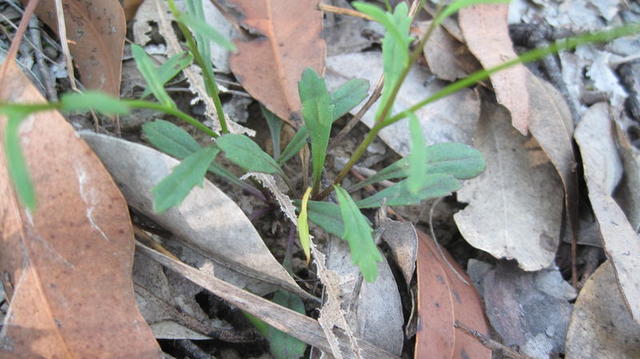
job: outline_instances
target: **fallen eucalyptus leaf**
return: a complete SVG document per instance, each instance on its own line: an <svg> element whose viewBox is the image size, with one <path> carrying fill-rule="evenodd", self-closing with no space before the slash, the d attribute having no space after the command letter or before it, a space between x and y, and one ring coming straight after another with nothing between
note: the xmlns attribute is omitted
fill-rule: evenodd
<svg viewBox="0 0 640 359"><path fill-rule="evenodd" d="M622 294L616 282L615 272L610 262L608 261L601 265L585 284L576 300L568 330L566 344L566 359L598 358L603 359L636 358L640 357L640 325L633 320L627 308Z"/></svg>
<svg viewBox="0 0 640 359"><path fill-rule="evenodd" d="M548 267L554 259L559 241L563 202L562 186L554 169L549 162L533 166L530 162L529 151L524 145L528 140L513 130L509 124L509 116L505 109L488 104L483 107L483 112L476 139L475 147L483 153L487 163L487 170L477 177L464 182L463 187L458 193L458 200L469 203L465 209L455 214L454 219L463 236L472 246L486 251L498 258L516 259L522 269L532 271Z"/></svg>
<svg viewBox="0 0 640 359"><path fill-rule="evenodd" d="M129 204L191 245L200 249L218 263L249 277L256 278L303 295L308 295L295 282L272 255L249 220L235 203L206 179L203 188L195 187L180 205L172 208L161 214L157 214L153 210L150 190L177 165L178 161L151 148L111 137L83 131L82 136L93 148L106 166L121 188Z"/></svg>

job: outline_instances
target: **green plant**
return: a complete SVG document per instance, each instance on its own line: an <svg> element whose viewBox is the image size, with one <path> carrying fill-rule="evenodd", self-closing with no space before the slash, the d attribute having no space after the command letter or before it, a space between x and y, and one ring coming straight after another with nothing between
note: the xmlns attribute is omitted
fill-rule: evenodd
<svg viewBox="0 0 640 359"><path fill-rule="evenodd" d="M188 51L173 57L157 68L141 47L132 44L132 51L138 67L149 85L143 96L153 95L158 102L139 100L120 100L95 92L64 95L59 102L35 105L15 104L0 104L0 113L8 118L5 140L9 171L19 197L27 208L35 210L36 200L18 142L18 126L30 113L47 110L76 111L90 110L110 114L126 113L131 108L153 109L179 118L215 140L211 145L201 146L185 131L168 121L157 120L143 125L143 132L151 145L183 161L153 189L155 210L162 211L180 203L195 185L201 184L206 173L211 172L263 198L262 193L249 183L242 181L215 161L221 152L232 162L248 171L269 173L281 177L289 186L289 195L295 199L300 211L298 221L301 244L308 260L310 241L307 219L328 232L341 237L349 243L354 263L359 267L366 280L373 281L377 276L377 262L383 259L373 241L371 224L359 209L414 204L426 199L443 196L459 189L462 181L476 176L484 170L484 161L480 152L463 144L450 143L427 146L414 113L419 108L484 79L496 72L519 63L537 60L549 54L592 42L600 42L639 32L638 24L563 40L544 48L533 50L494 68L479 71L447 86L437 93L398 113L391 113L393 103L408 72L420 55L421 49L434 27L445 18L465 5L505 0L457 0L441 10L430 28L411 53L409 29L411 22L406 4L401 2L392 12L364 3L353 3L356 8L382 24L387 30L382 44L385 82L374 125L330 186L321 187L332 124L367 97L368 83L362 80L351 80L332 92L327 91L325 80L311 69L304 71L299 84L303 123L286 147L280 150L280 132L283 124L270 112L263 110L274 144L273 156L269 155L246 135L229 134L210 60L209 41L214 41L233 50L233 45L204 22L201 0L187 0L187 13L180 12L172 0L167 1L186 40ZM411 150L410 154L371 177L348 188L341 187L342 181L382 129L408 116L410 120ZM191 116L179 110L164 88L167 82L193 61L202 69L207 91L213 100L222 133L216 133ZM311 151L311 189L299 189L283 169L283 165L297 154L309 142ZM369 184L392 179L399 180L392 186L359 201L354 201L349 193ZM323 201L334 190L338 202Z"/></svg>

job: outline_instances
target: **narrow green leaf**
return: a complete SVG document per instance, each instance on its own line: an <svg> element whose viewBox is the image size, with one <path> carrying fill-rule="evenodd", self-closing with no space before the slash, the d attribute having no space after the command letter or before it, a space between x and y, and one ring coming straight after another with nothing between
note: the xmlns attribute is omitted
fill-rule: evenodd
<svg viewBox="0 0 640 359"><path fill-rule="evenodd" d="M319 226L326 232L334 235L340 238L344 232L344 224L341 217L339 207L336 203L327 202L309 201L307 205L308 211L308 216L309 220Z"/></svg>
<svg viewBox="0 0 640 359"><path fill-rule="evenodd" d="M154 95L159 102L171 107L175 107L175 104L164 88L164 84L158 76L158 69L153 64L150 58L141 46L135 44L131 45L132 54L136 63L137 67L144 78L148 85L148 88Z"/></svg>
<svg viewBox="0 0 640 359"><path fill-rule="evenodd" d="M407 158L409 165L407 172L407 188L411 194L416 194L421 188L424 177L427 172L427 157L426 142L423 135L419 120L414 113L410 118L410 133L411 151Z"/></svg>
<svg viewBox="0 0 640 359"><path fill-rule="evenodd" d="M368 95L369 84L368 80L362 79L352 79L342 85L330 94L331 100L334 107L333 113L334 117L334 121L345 115L364 100Z"/></svg>
<svg viewBox="0 0 640 359"><path fill-rule="evenodd" d="M443 20L459 11L461 9L470 6L479 4L502 3L509 3L511 0L456 0L451 3L436 17L435 21L435 25L439 25Z"/></svg>
<svg viewBox="0 0 640 359"><path fill-rule="evenodd" d="M299 93L302 104L302 112L304 122L309 131L311 139L312 165L312 173L313 191L318 190L321 176L324 166L333 118L333 107L330 96L327 90L325 82L313 69L307 68L303 73L301 81L299 83Z"/></svg>
<svg viewBox="0 0 640 359"><path fill-rule="evenodd" d="M281 155L278 159L278 163L282 165L287 162L290 158L294 157L303 147L306 144L309 137L308 129L303 124L299 129L293 137L285 148Z"/></svg>
<svg viewBox="0 0 640 359"><path fill-rule="evenodd" d="M270 351L275 359L298 359L302 357L306 350L306 344L303 342L283 332L270 326L261 320L245 312L245 315L258 330L263 337L269 342ZM273 302L293 310L301 314L305 314L304 304L300 298L296 295L285 291L279 290L275 294L272 300Z"/></svg>
<svg viewBox="0 0 640 359"><path fill-rule="evenodd" d="M156 120L154 121L145 123L142 127L142 131L147 140L156 148L178 159L182 159L199 150L201 147L192 136L187 133L184 129L170 122L163 120Z"/></svg>
<svg viewBox="0 0 640 359"><path fill-rule="evenodd" d="M461 188L461 183L451 175L443 174L432 174L424 177L420 187L416 193L410 191L407 184L407 180L404 180L373 195L356 202L358 208L372 208L379 207L383 204L390 206L400 206L416 204L426 199L435 198L446 196Z"/></svg>
<svg viewBox="0 0 640 359"><path fill-rule="evenodd" d="M260 105L261 111L267 123L270 133L272 141L273 147L273 158L278 160L280 156L280 151L281 131L283 122L274 114L264 107L265 106Z"/></svg>
<svg viewBox="0 0 640 359"><path fill-rule="evenodd" d="M483 172L486 166L484 158L481 152L465 144L459 143L441 143L426 147L426 174L448 174L457 179L469 179L478 175ZM364 180L348 189L352 192L368 185L391 179L403 178L407 176L409 164L407 158L403 158L381 170L374 175Z"/></svg>
<svg viewBox="0 0 640 359"><path fill-rule="evenodd" d="M396 40L401 42L405 40L402 32L398 27L390 13L386 12L382 9L375 5L370 4L362 2L356 1L351 4L354 8L363 13L369 16L379 23L385 27L385 28ZM406 9L406 4L404 6Z"/></svg>
<svg viewBox="0 0 640 359"><path fill-rule="evenodd" d="M184 159L183 161L172 170L171 174L161 180L151 191L154 198L154 211L159 213L181 203L195 185L202 185L207 169L216 156L219 151L217 148L209 146L200 149Z"/></svg>
<svg viewBox="0 0 640 359"><path fill-rule="evenodd" d="M171 57L161 65L157 69L157 75L160 81L163 85L172 79L183 70L193 62L193 55L192 55L186 51L175 55ZM144 98L151 94L150 88L146 88L140 98Z"/></svg>
<svg viewBox="0 0 640 359"><path fill-rule="evenodd" d="M311 186L305 192L302 199L300 207L300 213L297 219L297 224L300 243L307 260L307 266L309 263L311 258L310 251L310 244L311 242L309 230L307 205L311 192Z"/></svg>
<svg viewBox="0 0 640 359"><path fill-rule="evenodd" d="M124 114L128 113L129 107L124 103L118 99L101 92L95 91L87 91L80 93L68 93L61 96L60 103L60 110L69 112L74 111L84 111L93 110L107 115Z"/></svg>
<svg viewBox="0 0 640 359"><path fill-rule="evenodd" d="M261 172L273 174L283 174L283 173L277 162L260 148L256 143L246 136L235 134L228 134L219 137L216 142L219 147L224 151L226 157L233 162L243 168L249 171Z"/></svg>
<svg viewBox="0 0 640 359"><path fill-rule="evenodd" d="M335 186L335 189L340 209L341 217L343 221L345 229L341 237L347 241L349 245L352 261L355 265L359 267L364 279L369 282L375 281L378 275L377 262L384 260L378 249L373 239L372 234L373 231L366 219L354 202L350 195L341 187Z"/></svg>
<svg viewBox="0 0 640 359"><path fill-rule="evenodd" d="M3 106L1 113L6 115L8 119L4 136L4 149L6 154L7 168L15 190L21 203L30 211L34 211L36 207L36 193L32 182L29 173L20 143L19 128L21 122L32 112L26 109L13 106L7 106Z"/></svg>
<svg viewBox="0 0 640 359"><path fill-rule="evenodd" d="M170 122L162 120L154 120L156 121L145 123L142 127L143 133L148 141L159 150L168 154L178 159L183 159L202 148L185 130ZM250 187L231 172L220 166L213 161L207 170L231 183L244 188Z"/></svg>
<svg viewBox="0 0 640 359"><path fill-rule="evenodd" d="M187 25L195 34L201 35L209 40L214 42L226 49L231 51L235 51L236 47L233 43L204 21L193 16L191 14L181 13L178 18L178 20Z"/></svg>

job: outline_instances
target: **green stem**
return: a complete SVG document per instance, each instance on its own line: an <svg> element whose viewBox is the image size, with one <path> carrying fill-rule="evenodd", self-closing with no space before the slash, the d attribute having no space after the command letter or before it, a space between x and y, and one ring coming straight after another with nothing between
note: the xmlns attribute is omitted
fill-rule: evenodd
<svg viewBox="0 0 640 359"><path fill-rule="evenodd" d="M414 112L422 107L441 99L462 89L468 87L488 78L493 74L500 71L519 64L538 60L546 56L566 50L570 50L584 44L609 41L615 38L629 35L640 32L640 24L633 24L607 31L593 33L558 41L545 47L531 50L520 55L519 57L485 70L481 70L474 73L465 78L455 82L445 87L431 96L417 103L383 122L383 127L390 125L406 117L412 112Z"/></svg>
<svg viewBox="0 0 640 359"><path fill-rule="evenodd" d="M175 4L174 0L169 0L169 6L172 13L176 20L181 31L187 42L187 46L194 57L194 60L198 66L202 69L205 86L208 95L212 98L221 129L221 133L229 133L228 128L224 114L217 84L213 71L208 65L207 67L197 46L196 42L188 28L181 19L181 14Z"/></svg>
<svg viewBox="0 0 640 359"><path fill-rule="evenodd" d="M182 120L190 124L195 127L199 130L212 137L219 137L216 133L208 127L203 124L196 119L177 109L169 106L158 103L141 100L121 100L124 104L132 108L143 108L155 110L177 117Z"/></svg>
<svg viewBox="0 0 640 359"><path fill-rule="evenodd" d="M365 152L367 147L371 144L381 129L385 127L385 120L390 112L401 87L411 68L421 55L423 47L435 28L435 22L432 22L426 33L423 35L418 44L411 53L409 61L398 78L394 85L390 96L382 110L375 119L373 127L362 142L357 148L331 185L324 189L317 197L318 200L324 199L327 195L333 191L334 185L338 185L362 156ZM438 13L440 12L442 7L440 7Z"/></svg>

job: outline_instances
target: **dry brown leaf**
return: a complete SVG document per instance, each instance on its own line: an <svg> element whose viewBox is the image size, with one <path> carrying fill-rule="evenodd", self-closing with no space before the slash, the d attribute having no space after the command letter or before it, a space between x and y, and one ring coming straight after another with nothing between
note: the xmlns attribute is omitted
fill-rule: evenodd
<svg viewBox="0 0 640 359"><path fill-rule="evenodd" d="M625 214L619 206L611 196L618 176L617 165L611 162L619 161L614 144L613 149L605 143L613 141L612 125L608 113L608 104L601 103L593 106L587 111L577 128L574 136L579 146L583 161L584 172L592 208L598 222L606 253L614 268L617 280L626 303L635 321L640 323L640 277L636 274L640 265L640 238L627 219Z"/></svg>
<svg viewBox="0 0 640 359"><path fill-rule="evenodd" d="M140 5L143 1L144 0L120 0L121 3L124 10L125 16L127 21L133 19Z"/></svg>
<svg viewBox="0 0 640 359"><path fill-rule="evenodd" d="M517 57L509 33L507 19L509 4L481 4L461 9L459 13L459 24L468 47L485 69L490 68ZM508 69L497 72L490 77L498 102L507 108L511 114L512 124L522 135L527 135L530 118L530 101L527 86L527 69L522 65L517 65Z"/></svg>
<svg viewBox="0 0 640 359"><path fill-rule="evenodd" d="M620 189L616 195L616 198L627 215L630 223L637 232L640 231L640 196L637 195L640 191L640 151L631 144L625 132L618 126L616 126L616 135L618 146L618 150L620 154L624 168L624 172L622 180L620 184Z"/></svg>
<svg viewBox="0 0 640 359"><path fill-rule="evenodd" d="M531 165L529 153L531 149L524 146L529 140L522 136L509 125L509 116L505 108L487 103L483 105L483 110L473 146L483 152L488 168L479 176L464 183L463 187L458 193L458 200L469 203L465 209L455 214L454 219L464 238L473 246L488 252L498 258L516 259L522 269L532 271L548 267L554 260L559 240L562 219L563 197L562 185L555 170L550 163Z"/></svg>
<svg viewBox="0 0 640 359"><path fill-rule="evenodd" d="M461 281L460 274L470 284L469 279L453 259L444 249L439 250L433 240L425 234L418 230L418 253L417 264L418 308L419 320L414 358L478 359L482 358L486 359L491 358L491 350L487 349L478 341L454 326L456 321L483 334L488 336L488 327L484 314L481 301L474 287Z"/></svg>
<svg viewBox="0 0 640 359"><path fill-rule="evenodd" d="M465 45L459 42L442 27L437 26L425 44L423 52L425 58L430 69L438 78L449 81L454 81L478 70L480 66L475 58L469 52ZM428 28L431 22L420 23L420 31L423 32Z"/></svg>
<svg viewBox="0 0 640 359"><path fill-rule="evenodd" d="M574 307L566 341L566 359L596 358L603 359L640 358L640 325L634 321L624 303L624 299L616 282L615 272L610 262L604 262L585 284L580 293Z"/></svg>
<svg viewBox="0 0 640 359"><path fill-rule="evenodd" d="M70 50L81 77L81 81L86 88L100 90L116 97L120 95L119 89L120 87L122 58L126 30L125 17L120 3L116 0L87 1L79 0L63 0L63 5ZM55 7L55 1L40 1L35 14L52 29L58 32L58 23ZM28 0L21 0L26 4Z"/></svg>
<svg viewBox="0 0 640 359"><path fill-rule="evenodd" d="M197 185L180 204L162 213L153 212L151 189L166 176L170 174L172 168L178 165L178 161L152 148L112 137L82 131L82 136L93 148L117 182L130 205L174 234L190 246L196 248L219 265L246 277L260 280L271 285L272 290L278 287L292 291L303 296L308 296L273 256L252 224L239 207L224 193L205 178L202 188Z"/></svg>
<svg viewBox="0 0 640 359"><path fill-rule="evenodd" d="M38 209L32 213L21 209L9 182L3 150L0 168L0 211L2 218L0 253L4 287L11 298L10 308L4 323L0 357L44 358L161 358L161 353L152 333L137 309L131 279L134 243L126 202L97 157L58 112L46 112L32 116L21 125L21 141L38 201ZM0 83L0 102L41 103L45 101L12 61ZM3 116L0 120L0 131L4 131L6 120Z"/></svg>
<svg viewBox="0 0 640 359"><path fill-rule="evenodd" d="M326 47L325 40L321 37L323 14L317 8L318 0L229 0L229 2L236 5L243 15L242 22L256 37L248 41L235 41L239 51L231 57L230 63L233 73L248 93L280 118L287 121L301 108L297 85L305 68L310 67L320 74L324 73Z"/></svg>

